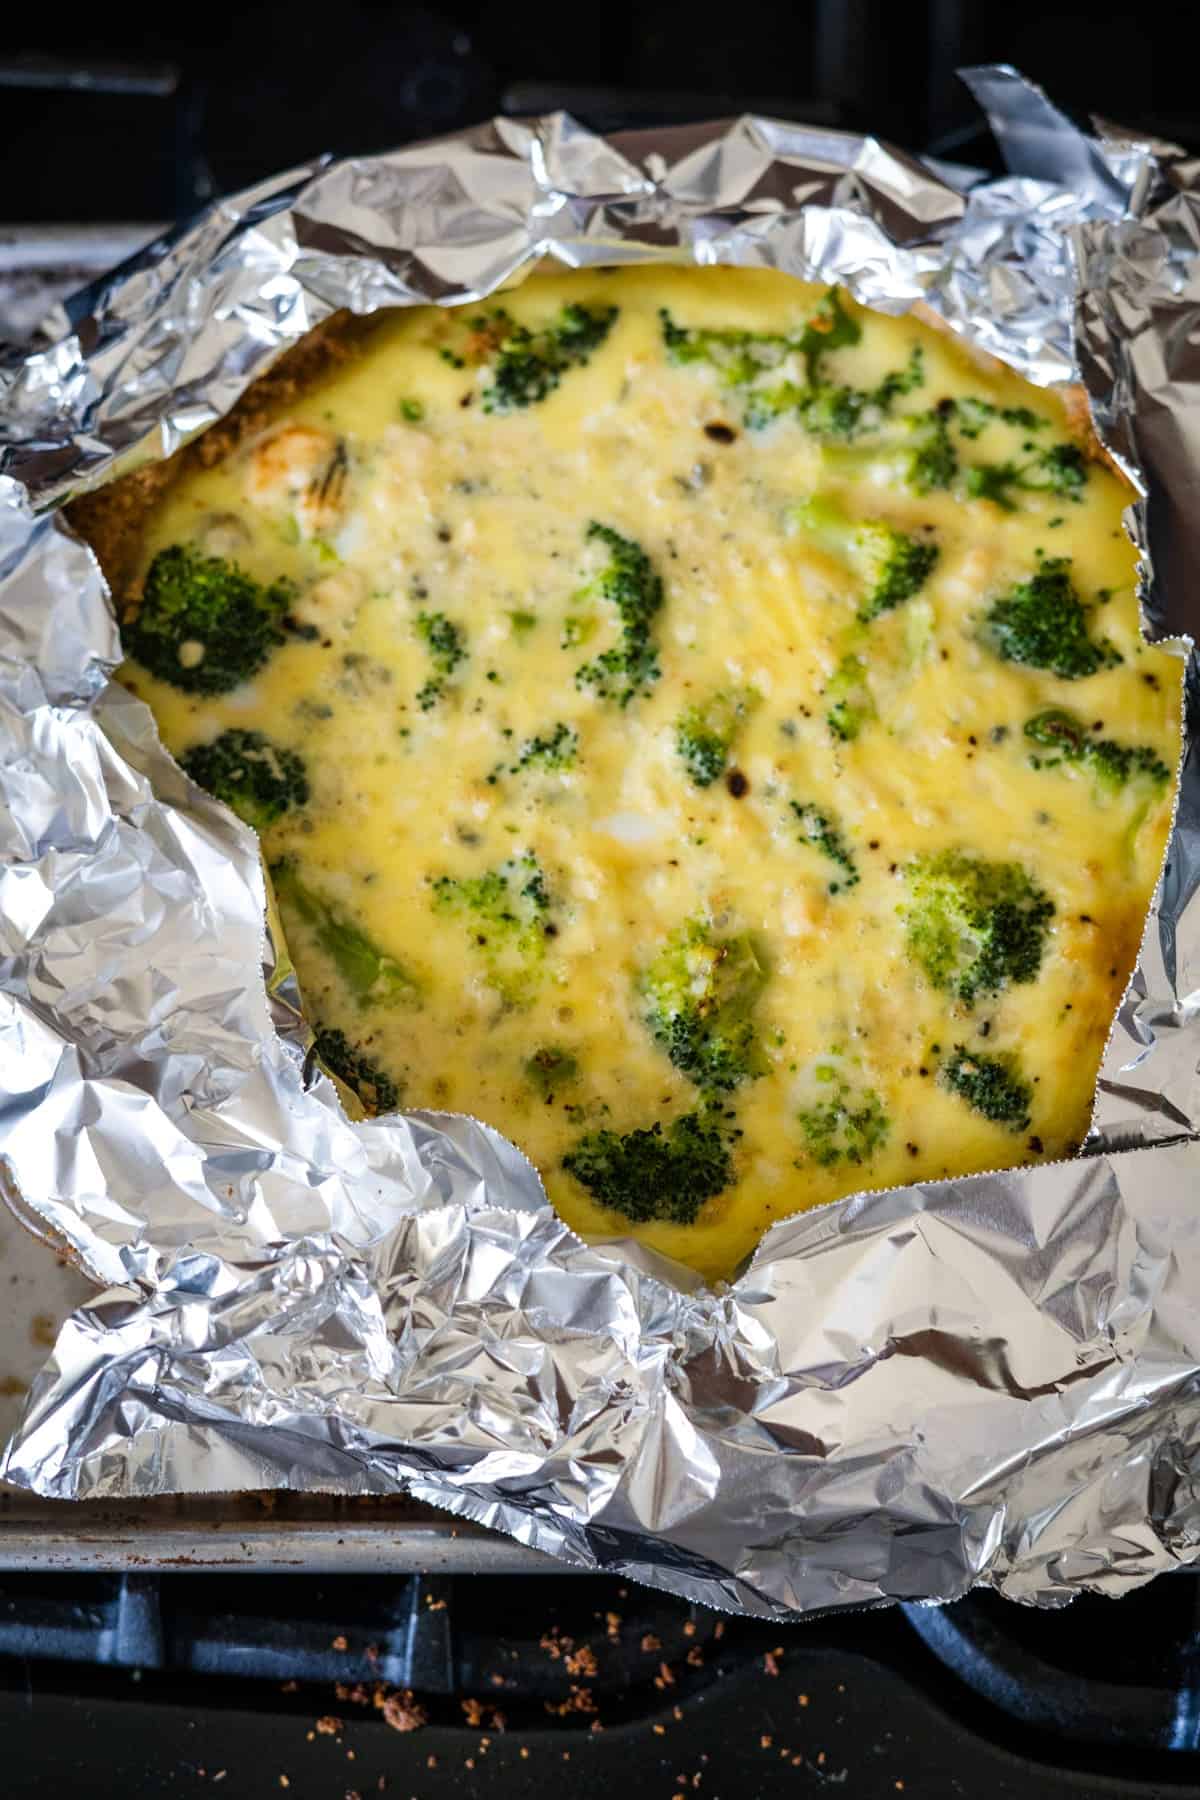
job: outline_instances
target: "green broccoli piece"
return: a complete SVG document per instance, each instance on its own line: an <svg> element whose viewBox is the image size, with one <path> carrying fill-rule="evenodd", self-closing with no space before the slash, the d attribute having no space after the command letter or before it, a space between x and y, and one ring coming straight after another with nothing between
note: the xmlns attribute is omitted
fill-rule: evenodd
<svg viewBox="0 0 1200 1800"><path fill-rule="evenodd" d="M804 360L808 385L813 388L820 379L821 359L827 352L856 345L861 340L861 327L844 309L837 288L830 288L822 298L812 319L796 334L759 334L742 330L719 330L680 327L663 308L659 314L664 344L670 360L678 365L704 361L717 369L728 386L747 386L762 374L775 369L795 354Z"/></svg>
<svg viewBox="0 0 1200 1800"><path fill-rule="evenodd" d="M600 698L613 700L623 707L659 679L661 671L650 627L664 603L664 585L643 548L608 526L592 520L587 529L587 542L604 546L609 558L597 577L576 596L584 599L594 593L615 607L621 630L621 643L576 670L576 686L592 688Z"/></svg>
<svg viewBox="0 0 1200 1800"><path fill-rule="evenodd" d="M578 1061L571 1053L559 1046L542 1046L525 1061L524 1068L527 1079L546 1103L551 1103L559 1090L576 1082L579 1075Z"/></svg>
<svg viewBox="0 0 1200 1800"><path fill-rule="evenodd" d="M686 709L675 723L675 747L691 781L698 787L709 787L724 773L732 745L742 724L759 699L752 689L722 691Z"/></svg>
<svg viewBox="0 0 1200 1800"><path fill-rule="evenodd" d="M748 430L760 432L784 414L793 414L805 431L827 442L849 444L863 432L880 428L891 413L895 400L923 381L923 364L919 347L904 370L889 372L874 389L863 389L844 384L822 383L813 387L784 382L773 387L756 387L746 391L743 422Z"/></svg>
<svg viewBox="0 0 1200 1800"><path fill-rule="evenodd" d="M1043 489L1061 498L1080 501L1088 476L1088 466L1083 451L1074 443L1059 443L1045 449L1024 472L1026 488Z"/></svg>
<svg viewBox="0 0 1200 1800"><path fill-rule="evenodd" d="M896 398L924 380L919 348L904 370L889 372L874 389L862 389L844 384L821 383L815 386L803 386L790 382L747 390L742 421L749 431L763 430L783 414L793 413L802 427L816 438L849 443L865 430L879 427L890 412Z"/></svg>
<svg viewBox="0 0 1200 1800"><path fill-rule="evenodd" d="M520 749L514 770L535 766L550 770L559 770L570 766L576 761L579 740L577 732L560 721L546 735L536 735L525 742Z"/></svg>
<svg viewBox="0 0 1200 1800"><path fill-rule="evenodd" d="M664 309L659 315L668 359L677 364L704 362L717 369L726 386L743 390L743 421L748 430L761 430L784 414L794 414L805 429L818 436L849 440L868 424L879 422L891 409L896 399L924 382L922 351L915 346L904 369L887 373L875 388L867 390L828 381L823 364L827 353L859 344L862 328L846 310L836 287L823 296L812 319L795 334L759 334L747 331L688 328L678 325ZM804 364L804 382L786 379L772 386L754 385L794 357Z"/></svg>
<svg viewBox="0 0 1200 1800"><path fill-rule="evenodd" d="M884 420L874 435L859 443L827 444L822 453L829 472L842 477L880 479L885 485L904 486L921 495L952 487L958 472L958 456L949 429L954 416L952 401L942 401L936 407Z"/></svg>
<svg viewBox="0 0 1200 1800"><path fill-rule="evenodd" d="M1087 466L1082 451L1073 444L1061 443L1045 448L1024 465L1009 461L1001 463L971 465L966 469L964 483L967 497L989 499L1006 511L1016 511L1016 503L1012 496L1015 491L1042 491L1077 502L1081 501L1087 478Z"/></svg>
<svg viewBox="0 0 1200 1800"><path fill-rule="evenodd" d="M306 805L310 791L304 761L296 752L274 745L260 732L232 727L210 743L194 746L180 760L185 772L200 786L230 807L246 823L261 833L292 808Z"/></svg>
<svg viewBox="0 0 1200 1800"><path fill-rule="evenodd" d="M536 858L528 852L476 877L437 877L432 884L432 902L435 912L460 918L468 928L487 971L487 980L508 1007L527 1006L543 974L546 945L557 929L550 918L552 901Z"/></svg>
<svg viewBox="0 0 1200 1800"><path fill-rule="evenodd" d="M911 441L903 449L903 475L907 485L920 495L949 488L953 484L958 468L958 456L949 434L949 417L943 405L908 417L902 422Z"/></svg>
<svg viewBox="0 0 1200 1800"><path fill-rule="evenodd" d="M1053 750L1059 753L1053 758L1036 756L1031 759L1035 767L1050 767L1061 761L1077 761L1083 757L1088 739L1087 729L1075 715L1064 709L1048 709L1028 719L1024 727L1024 734L1042 749Z"/></svg>
<svg viewBox="0 0 1200 1800"><path fill-rule="evenodd" d="M972 440L977 438L988 424L997 420L1026 432L1035 432L1044 428L1049 421L1027 407L1001 407L980 397L959 396L945 405L952 406L959 430L963 436Z"/></svg>
<svg viewBox="0 0 1200 1800"><path fill-rule="evenodd" d="M599 1203L636 1222L658 1220L681 1224L692 1224L705 1203L729 1186L733 1175L729 1133L708 1113L691 1113L675 1119L664 1133L661 1123L621 1134L606 1128L586 1135L563 1159L563 1167Z"/></svg>
<svg viewBox="0 0 1200 1800"><path fill-rule="evenodd" d="M558 771L572 766L577 757L579 741L577 732L560 721L550 732L533 736L522 745L514 762L510 764L498 764L486 778L489 785L496 785L504 774L518 774L527 769Z"/></svg>
<svg viewBox="0 0 1200 1800"><path fill-rule="evenodd" d="M1000 464L979 464L970 466L965 470L964 484L965 492L969 498L989 500L1005 511L1016 511L1016 506L1011 497L1011 490L1020 484L1020 469L1012 461Z"/></svg>
<svg viewBox="0 0 1200 1800"><path fill-rule="evenodd" d="M899 910L905 921L908 953L935 987L951 993L969 1008L980 995L995 995L1007 986L1035 980L1042 960L1054 903L1019 864L990 861L953 849L913 860L904 871L910 902Z"/></svg>
<svg viewBox="0 0 1200 1800"><path fill-rule="evenodd" d="M417 634L427 646L435 674L425 683L416 696L418 706L423 710L430 710L445 691L447 680L468 655L461 630L442 613L422 611L416 617Z"/></svg>
<svg viewBox="0 0 1200 1800"><path fill-rule="evenodd" d="M834 864L841 872L838 878L829 882L828 891L833 894L849 889L858 883L860 876L852 854L832 817L814 804L792 801L789 806L799 822L802 841L809 845Z"/></svg>
<svg viewBox="0 0 1200 1800"><path fill-rule="evenodd" d="M748 937L717 938L707 923L697 919L686 924L671 937L639 978L638 988L644 1005L644 1023L677 1069L704 1092L727 1091L763 1072L752 1016L767 975Z"/></svg>
<svg viewBox="0 0 1200 1800"><path fill-rule="evenodd" d="M287 931L292 929L292 921L302 922L335 966L348 992L362 1005L414 1005L420 1001L420 984L396 958L379 948L354 920L346 915L341 908L301 879L291 858L284 858L272 865L270 872Z"/></svg>
<svg viewBox="0 0 1200 1800"><path fill-rule="evenodd" d="M826 716L826 721L834 737L844 742L851 742L858 738L865 724L877 717L877 711L862 661L852 653L842 658L823 691L830 704Z"/></svg>
<svg viewBox="0 0 1200 1800"><path fill-rule="evenodd" d="M895 400L924 385L925 375L923 349L919 344L911 349L907 364L901 369L888 372L870 393L871 403L885 415L889 413Z"/></svg>
<svg viewBox="0 0 1200 1800"><path fill-rule="evenodd" d="M861 591L856 616L866 624L918 593L938 561L939 547L929 536L911 536L880 520L857 520L850 517L834 501L816 495L789 512L788 526L799 530L820 549L836 557L852 573Z"/></svg>
<svg viewBox="0 0 1200 1800"><path fill-rule="evenodd" d="M122 627L124 650L151 674L188 693L215 694L229 692L256 674L285 636L284 623L294 594L290 583L281 580L265 587L224 557L210 556L188 545L173 545L159 552L150 564L137 613Z"/></svg>
<svg viewBox="0 0 1200 1800"><path fill-rule="evenodd" d="M618 308L570 304L548 325L535 329L516 323L502 307L474 317L467 327L469 335L462 352L443 348L442 357L458 368L470 363L490 365L490 378L482 391L484 412L504 414L542 402L557 389L568 370L585 365L606 339L618 315Z"/></svg>
<svg viewBox="0 0 1200 1800"><path fill-rule="evenodd" d="M1024 1131L1030 1123L1032 1089L1021 1077L1015 1058L1006 1055L990 1056L971 1051L958 1043L939 1069L939 1082L950 1091L957 1094L985 1118L1016 1131Z"/></svg>
<svg viewBox="0 0 1200 1800"><path fill-rule="evenodd" d="M1064 763L1085 763L1101 783L1112 790L1123 789L1133 779L1143 778L1160 787L1171 780L1171 770L1150 747L1124 745L1112 740L1094 738L1076 716L1063 709L1048 709L1029 719L1024 726L1024 734L1043 751L1051 754L1032 754L1030 759L1034 768L1051 768Z"/></svg>
<svg viewBox="0 0 1200 1800"><path fill-rule="evenodd" d="M813 1159L822 1166L830 1167L846 1162L856 1165L869 1161L890 1135L890 1122L878 1093L872 1088L854 1089L837 1063L820 1063L813 1072L815 1080L827 1090L816 1103L799 1111L797 1117Z"/></svg>
<svg viewBox="0 0 1200 1800"><path fill-rule="evenodd" d="M982 633L985 642L1004 660L1047 670L1066 680L1082 679L1123 662L1122 656L1109 641L1089 636L1089 611L1080 600L1071 581L1069 559L1057 558L1043 560L1033 575L993 602L984 617Z"/></svg>
<svg viewBox="0 0 1200 1800"><path fill-rule="evenodd" d="M338 1077L356 1093L368 1112L376 1116L397 1110L400 1096L398 1084L374 1059L350 1042L341 1030L318 1028L315 1034L313 1048L315 1054L330 1072Z"/></svg>

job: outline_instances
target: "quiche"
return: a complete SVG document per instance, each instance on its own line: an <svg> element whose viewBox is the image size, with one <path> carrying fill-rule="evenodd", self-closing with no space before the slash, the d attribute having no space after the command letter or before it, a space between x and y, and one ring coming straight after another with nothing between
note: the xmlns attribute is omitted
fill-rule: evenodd
<svg viewBox="0 0 1200 1800"><path fill-rule="evenodd" d="M526 1151L565 1221L588 1238L629 1234L715 1278L734 1272L773 1220L853 1192L1069 1156L1085 1136L1105 1034L1134 961L1170 823L1180 741L1181 659L1140 637L1134 551L1121 522L1131 491L1101 455L1067 396L1033 388L917 315L888 317L772 270L650 267L544 274L470 308L419 308L326 328L185 453L75 507L115 586L128 658L120 678L148 704L181 766L258 831L322 1062L375 1114L406 1106L470 1112Z"/></svg>

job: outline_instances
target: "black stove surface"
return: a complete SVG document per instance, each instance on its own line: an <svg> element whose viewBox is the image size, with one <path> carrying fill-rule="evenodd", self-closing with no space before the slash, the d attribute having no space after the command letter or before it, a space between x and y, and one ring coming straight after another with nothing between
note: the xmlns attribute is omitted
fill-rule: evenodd
<svg viewBox="0 0 1200 1800"><path fill-rule="evenodd" d="M367 152L458 128L496 113L567 108L598 129L709 118L748 108L819 124L838 124L987 163L992 157L956 68L977 61L1010 60L1042 82L1061 104L1194 144L1200 136L1192 63L1180 50L1179 9L991 0L764 0L708 7L693 0L609 0L593 15L552 0L520 0L504 8L469 0L398 4L393 0L246 0L234 10L111 2L44 20L28 8L0 38L0 222L166 221L322 151Z"/></svg>
<svg viewBox="0 0 1200 1800"><path fill-rule="evenodd" d="M721 1617L626 1583L566 1574L393 1579L149 1574L132 1576L16 1576L0 1580L0 1726L6 1795L135 1795L219 1790L224 1800L285 1791L300 1800L391 1794L405 1800L546 1795L558 1786L579 1795L752 1800L823 1794L854 1800L1200 1796L1200 1586L1187 1576L1166 1579L1120 1603L1085 1599L1061 1614L1032 1613L982 1594L944 1610L896 1609L780 1627Z"/></svg>

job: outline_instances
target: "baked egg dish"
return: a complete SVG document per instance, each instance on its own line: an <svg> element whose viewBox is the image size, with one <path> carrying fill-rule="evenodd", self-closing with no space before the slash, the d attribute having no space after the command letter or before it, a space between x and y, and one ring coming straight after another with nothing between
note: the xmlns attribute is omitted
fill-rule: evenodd
<svg viewBox="0 0 1200 1800"><path fill-rule="evenodd" d="M529 1155L562 1217L586 1238L631 1234L712 1278L731 1275L774 1220L853 1192L1069 1156L1084 1138L1108 1026L1133 965L1170 825L1180 738L1181 659L1140 638L1135 553L1121 522L1131 489L1103 458L1073 397L1032 387L915 314L891 318L775 271L654 267L544 274L474 307L411 309L327 328L304 359L278 365L222 423L170 461L74 507L114 586L128 660L120 672L185 770L258 831L321 1062L374 1114L408 1106L467 1112L499 1128Z"/></svg>

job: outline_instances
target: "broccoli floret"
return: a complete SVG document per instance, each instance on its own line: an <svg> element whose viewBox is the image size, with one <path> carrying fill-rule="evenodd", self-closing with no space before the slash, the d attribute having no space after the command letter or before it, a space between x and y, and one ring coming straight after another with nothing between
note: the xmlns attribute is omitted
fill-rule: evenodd
<svg viewBox="0 0 1200 1800"><path fill-rule="evenodd" d="M949 416L942 406L903 420L911 441L903 451L904 480L919 495L948 488L953 484L958 468L958 456L949 434Z"/></svg>
<svg viewBox="0 0 1200 1800"><path fill-rule="evenodd" d="M859 588L858 619L866 624L918 593L938 561L939 548L929 535L911 536L880 520L854 520L828 498L814 497L790 510L789 525L799 530L819 548L839 559L853 574Z"/></svg>
<svg viewBox="0 0 1200 1800"><path fill-rule="evenodd" d="M722 1192L732 1181L731 1134L707 1113L691 1113L674 1120L664 1133L661 1123L620 1134L606 1128L586 1135L563 1159L563 1166L591 1195L594 1200L636 1222L659 1220L682 1224L692 1224L705 1202Z"/></svg>
<svg viewBox="0 0 1200 1800"><path fill-rule="evenodd" d="M420 1000L420 984L398 960L378 947L362 928L335 903L314 890L299 875L291 858L285 858L271 866L272 878L286 928L291 929L290 919L299 919L334 964L349 993L362 1005L414 1005Z"/></svg>
<svg viewBox="0 0 1200 1800"><path fill-rule="evenodd" d="M948 992L970 1007L980 995L995 995L1008 985L1035 980L1043 956L1054 903L1018 863L993 862L955 849L912 861L904 871L910 898L900 912L906 923L907 951L934 986Z"/></svg>
<svg viewBox="0 0 1200 1800"><path fill-rule="evenodd" d="M969 466L965 471L964 486L967 497L989 500L1005 511L1016 511L1015 503L1011 497L1011 490L1020 484L1020 470L1016 464L1007 462L998 464L978 464Z"/></svg>
<svg viewBox="0 0 1200 1800"><path fill-rule="evenodd" d="M894 401L922 386L925 378L923 348L919 344L911 349L907 364L901 369L888 372L871 392L872 403L885 414L889 412Z"/></svg>
<svg viewBox="0 0 1200 1800"><path fill-rule="evenodd" d="M527 853L477 877L439 877L432 882L432 901L435 912L456 916L465 923L481 956L489 984L509 1007L527 1006L543 974L547 939L556 931L550 916L551 898L535 856Z"/></svg>
<svg viewBox="0 0 1200 1800"><path fill-rule="evenodd" d="M957 1094L985 1118L1016 1131L1022 1131L1029 1126L1033 1090L1021 1077L1015 1058L1006 1055L990 1056L971 1051L958 1043L939 1069L939 1081L949 1090Z"/></svg>
<svg viewBox="0 0 1200 1800"><path fill-rule="evenodd" d="M1063 709L1048 709L1029 719L1024 726L1025 735L1043 751L1052 754L1032 754L1030 760L1035 768L1051 768L1066 762L1086 764L1102 784L1111 789L1122 789L1134 778L1143 778L1160 787L1171 779L1170 769L1150 747L1124 745L1112 740L1094 738L1076 716Z"/></svg>
<svg viewBox="0 0 1200 1800"><path fill-rule="evenodd" d="M825 440L850 442L863 431L880 426L891 411L895 399L923 381L923 367L919 348L904 370L889 372L874 389L863 389L844 384L823 383L806 386L787 381L772 387L755 387L746 392L743 421L748 430L760 431L785 414L793 414L806 431Z"/></svg>
<svg viewBox="0 0 1200 1800"><path fill-rule="evenodd" d="M749 430L762 429L784 414L794 415L805 429L817 436L849 440L870 424L877 424L889 413L896 399L924 382L922 351L915 346L904 369L890 372L871 390L828 381L823 364L828 352L855 346L861 339L861 326L846 310L837 289L828 290L810 321L795 334L765 334L680 327L665 310L660 313L664 343L670 360L678 364L707 362L720 373L726 385L743 390L743 422ZM803 363L804 381L786 379L771 386L755 385L791 358Z"/></svg>
<svg viewBox="0 0 1200 1800"><path fill-rule="evenodd" d="M1089 636L1089 611L1080 600L1071 581L1068 558L1045 559L1027 581L1018 584L993 603L983 618L983 638L997 654L1005 660L1050 671L1063 679L1081 679L1118 664L1124 659L1110 642Z"/></svg>
<svg viewBox="0 0 1200 1800"><path fill-rule="evenodd" d="M638 980L646 1025L675 1067L704 1091L728 1091L763 1072L751 1014L767 977L765 971L748 937L719 938L704 921L696 919L675 932Z"/></svg>
<svg viewBox="0 0 1200 1800"><path fill-rule="evenodd" d="M395 1111L399 1103L399 1088L394 1079L384 1071L375 1060L350 1042L341 1030L319 1028L315 1033L313 1050L325 1067L354 1090L368 1112L377 1115Z"/></svg>
<svg viewBox="0 0 1200 1800"><path fill-rule="evenodd" d="M573 765L578 752L578 733L563 722L558 722L550 732L530 738L521 747L514 769L517 770L533 766L555 771Z"/></svg>
<svg viewBox="0 0 1200 1800"><path fill-rule="evenodd" d="M1080 501L1087 478L1087 461L1081 449L1076 444L1060 443L1045 449L1025 471L1025 486L1032 489L1042 488L1061 498Z"/></svg>
<svg viewBox="0 0 1200 1800"><path fill-rule="evenodd" d="M137 613L124 625L122 635L126 652L153 675L188 693L215 694L228 692L254 676L285 637L283 623L293 599L292 585L282 580L265 587L224 557L207 555L188 545L174 545L159 552L150 564Z"/></svg>
<svg viewBox="0 0 1200 1800"><path fill-rule="evenodd" d="M953 402L943 401L933 408L883 421L877 434L861 443L827 445L822 453L828 469L834 475L882 480L885 485L905 486L920 495L952 487L958 472L958 456L949 431L953 416Z"/></svg>
<svg viewBox="0 0 1200 1800"><path fill-rule="evenodd" d="M813 1072L814 1079L825 1090L813 1105L799 1110L797 1117L813 1159L822 1166L835 1166L843 1161L858 1165L870 1160L886 1141L890 1132L890 1121L877 1092L871 1087L859 1089L852 1087L838 1063L819 1063Z"/></svg>
<svg viewBox="0 0 1200 1800"><path fill-rule="evenodd" d="M810 388L819 382L821 358L829 351L855 345L861 340L861 327L844 309L837 288L831 288L822 298L812 319L796 334L761 334L740 330L715 330L677 326L664 308L659 314L664 344L671 361L680 364L704 361L717 368L729 386L747 386L763 373L777 368L793 354L803 359Z"/></svg>
<svg viewBox="0 0 1200 1800"><path fill-rule="evenodd" d="M838 827L829 814L814 804L791 801L790 806L799 823L801 839L837 866L840 872L837 879L829 881L828 891L833 895L857 884L860 877L854 858Z"/></svg>
<svg viewBox="0 0 1200 1800"><path fill-rule="evenodd" d="M1081 501L1087 478L1087 466L1082 451L1073 444L1061 443L1046 448L1025 464L1010 462L971 465L966 469L964 483L967 496L974 498L987 498L1006 511L1016 511L1016 503L1012 497L1015 491L1042 491L1077 502Z"/></svg>
<svg viewBox="0 0 1200 1800"><path fill-rule="evenodd" d="M310 793L304 761L296 752L272 744L261 732L233 727L220 735L215 741L193 747L181 759L182 766L191 779L234 810L243 821L261 833L292 808L306 805Z"/></svg>
<svg viewBox="0 0 1200 1800"><path fill-rule="evenodd" d="M952 408L961 434L968 439L977 439L987 424L997 420L1029 433L1044 429L1049 421L1027 407L1001 407L980 397L959 396L945 405Z"/></svg>
<svg viewBox="0 0 1200 1800"><path fill-rule="evenodd" d="M1074 761L1082 758L1088 735L1086 728L1077 717L1064 709L1048 709L1028 719L1024 728L1025 735L1042 748L1059 752L1054 758L1036 756L1032 759L1035 767L1050 767L1061 761Z"/></svg>
<svg viewBox="0 0 1200 1800"><path fill-rule="evenodd" d="M796 344L804 360L807 380L810 387L817 387L822 381L822 359L830 351L857 346L862 336L861 326L845 309L838 289L832 286L822 297L812 318L803 329Z"/></svg>
<svg viewBox="0 0 1200 1800"><path fill-rule="evenodd" d="M548 771L560 771L573 765L577 757L579 741L577 732L560 721L552 730L526 740L519 750L516 760L510 764L499 763L486 778L489 785L494 785L506 774L518 774L527 769L540 769Z"/></svg>
<svg viewBox="0 0 1200 1800"><path fill-rule="evenodd" d="M427 646L435 674L425 683L416 696L418 706L423 710L430 710L445 691L447 680L466 658L467 654L461 630L443 614L423 611L416 618L417 634Z"/></svg>
<svg viewBox="0 0 1200 1800"><path fill-rule="evenodd" d="M866 431L879 429L887 419L897 398L923 381L923 366L918 348L904 370L889 372L873 390L826 383L804 387L789 382L747 390L742 421L748 430L760 431L785 414L793 414L806 432L827 442L849 444Z"/></svg>
<svg viewBox="0 0 1200 1800"><path fill-rule="evenodd" d="M541 1047L526 1060L524 1067L527 1079L546 1103L551 1103L559 1090L572 1084L578 1079L579 1067L576 1058L568 1051L559 1046L550 1045Z"/></svg>
<svg viewBox="0 0 1200 1800"><path fill-rule="evenodd" d="M621 629L621 642L576 671L576 686L592 688L598 696L625 706L640 692L650 687L661 676L657 649L651 634L652 622L664 604L664 585L643 548L608 526L592 520L587 529L587 542L603 545L609 558L597 577L576 598L585 598L595 593L615 607Z"/></svg>
<svg viewBox="0 0 1200 1800"><path fill-rule="evenodd" d="M854 741L860 734L864 726L878 715L862 661L851 653L842 658L823 692L830 705L825 718L834 737L844 742Z"/></svg>
<svg viewBox="0 0 1200 1800"><path fill-rule="evenodd" d="M559 385L565 373L586 363L608 336L619 313L616 307L591 307L570 303L552 323L536 330L515 322L502 307L472 318L462 351L444 348L440 354L456 368L468 364L490 364L490 378L482 391L484 411L503 414L544 401Z"/></svg>
<svg viewBox="0 0 1200 1800"><path fill-rule="evenodd" d="M863 529L863 551L875 564L873 586L858 608L858 617L863 622L868 622L901 604L919 591L932 571L939 557L939 546L928 537L913 537L884 524Z"/></svg>
<svg viewBox="0 0 1200 1800"><path fill-rule="evenodd" d="M676 750L692 782L702 788L712 785L725 771L730 750L742 723L757 702L758 696L751 690L725 690L687 709L675 723L675 740Z"/></svg>

